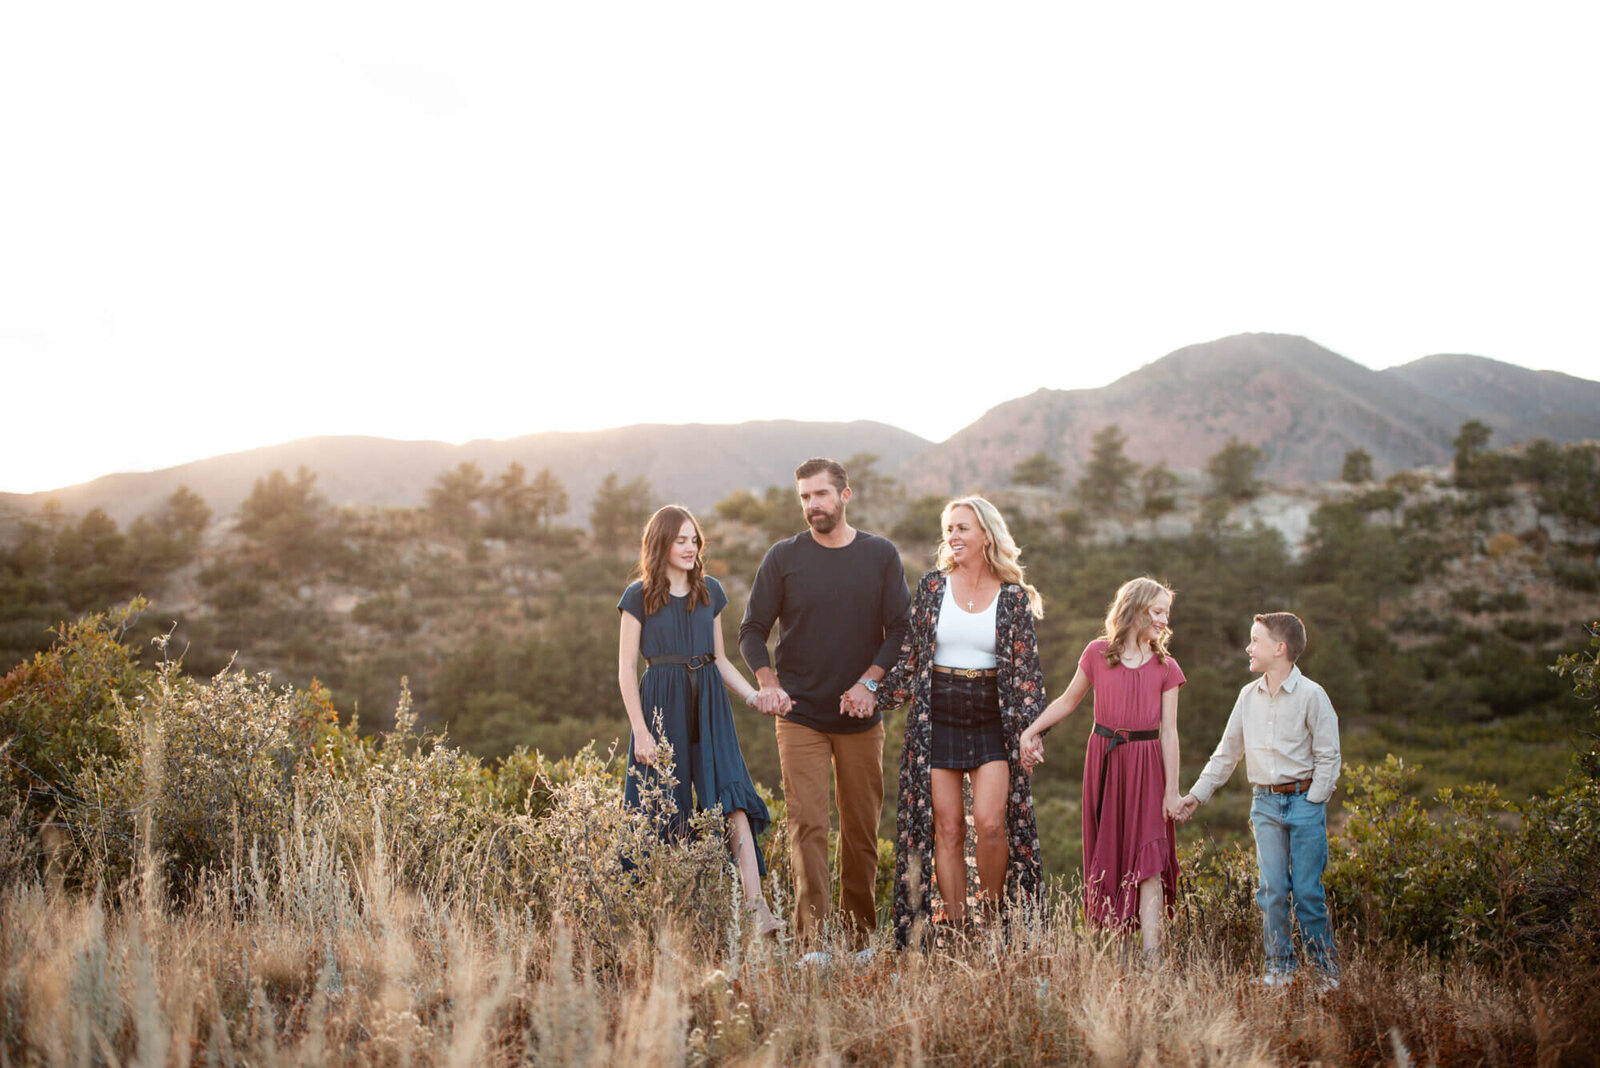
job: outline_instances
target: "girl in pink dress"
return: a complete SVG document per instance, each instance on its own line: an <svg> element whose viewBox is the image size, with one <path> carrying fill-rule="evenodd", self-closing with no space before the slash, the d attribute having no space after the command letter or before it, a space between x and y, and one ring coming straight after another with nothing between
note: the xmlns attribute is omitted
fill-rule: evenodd
<svg viewBox="0 0 1600 1068"><path fill-rule="evenodd" d="M1150 578L1137 578L1121 586L1108 610L1102 635L1085 648L1070 686L1022 733L1022 763L1030 767L1043 761L1042 732L1069 715L1092 687L1095 725L1088 739L1083 780L1083 848L1086 909L1090 922L1099 927L1127 928L1137 919L1146 956L1157 955L1162 915L1176 897L1178 871L1173 820L1179 815L1179 748L1176 724L1178 689L1186 680L1176 661L1167 652L1172 591Z"/></svg>

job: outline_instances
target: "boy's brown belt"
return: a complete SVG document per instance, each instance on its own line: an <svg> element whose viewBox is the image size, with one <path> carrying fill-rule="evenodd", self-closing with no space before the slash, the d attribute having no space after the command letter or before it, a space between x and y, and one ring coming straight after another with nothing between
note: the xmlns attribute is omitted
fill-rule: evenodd
<svg viewBox="0 0 1600 1068"><path fill-rule="evenodd" d="M1095 810L1095 824L1099 825L1105 790L1109 759L1112 753L1117 747L1126 742L1159 740L1160 729L1138 731L1126 730L1114 730L1095 721L1093 729L1094 734L1107 738L1109 741L1103 753L1100 770L1099 787Z"/></svg>
<svg viewBox="0 0 1600 1068"><path fill-rule="evenodd" d="M715 653L690 656L678 654L646 657L647 667L666 666L686 666L690 693L689 725L689 742L696 745L700 739L698 670L715 662Z"/></svg>
<svg viewBox="0 0 1600 1068"><path fill-rule="evenodd" d="M1308 778L1288 783L1273 784L1264 786L1263 789L1273 793L1282 794L1297 794L1309 792L1313 779Z"/></svg>

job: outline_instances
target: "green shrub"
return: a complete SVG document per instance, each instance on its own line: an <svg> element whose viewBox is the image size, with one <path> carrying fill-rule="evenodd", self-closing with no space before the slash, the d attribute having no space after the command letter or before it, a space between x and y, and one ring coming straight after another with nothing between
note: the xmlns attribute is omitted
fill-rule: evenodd
<svg viewBox="0 0 1600 1068"><path fill-rule="evenodd" d="M1410 791L1418 770L1391 755L1381 765L1346 768L1345 829L1331 849L1326 881L1332 911L1364 940L1412 944L1444 957L1481 936L1488 902L1496 898L1501 868L1507 857L1508 833L1496 817L1513 809L1490 785L1440 793L1441 819L1434 820Z"/></svg>
<svg viewBox="0 0 1600 1068"><path fill-rule="evenodd" d="M601 782L620 796L622 785L617 761L611 756L599 756L592 741L572 755L553 761L540 752L521 747L499 762L491 781L486 786L486 797L502 811L522 813L534 819L542 817L548 810L557 791L580 779L593 779Z"/></svg>
<svg viewBox="0 0 1600 1068"><path fill-rule="evenodd" d="M1208 837L1185 850L1180 860L1180 887L1174 935L1188 945L1201 948L1207 959L1225 961L1237 967L1254 969L1262 958L1261 914L1255 899L1258 873L1254 849L1246 842L1232 842L1220 846Z"/></svg>
<svg viewBox="0 0 1600 1068"><path fill-rule="evenodd" d="M147 603L137 598L121 607L57 626L51 648L18 665L0 680L0 743L8 743L0 761L0 775L36 824L58 809L64 816L97 802L73 792L72 785L87 760L120 760L124 754L123 739L117 728L120 706L137 703L149 690L154 676L140 666L123 639Z"/></svg>
<svg viewBox="0 0 1600 1068"><path fill-rule="evenodd" d="M1593 560L1575 559L1552 554L1546 557L1545 566L1552 584L1558 587L1582 593L1591 593L1600 592L1600 569Z"/></svg>
<svg viewBox="0 0 1600 1068"><path fill-rule="evenodd" d="M1600 965L1600 897L1593 891L1600 882L1600 621L1584 626L1590 638L1589 649L1559 657L1551 671L1572 681L1574 698L1590 704L1590 728L1581 735L1584 741L1576 753L1566 784L1548 799L1529 806L1524 864L1530 876L1530 915L1542 948L1577 954L1591 966Z"/></svg>
<svg viewBox="0 0 1600 1068"><path fill-rule="evenodd" d="M181 901L205 874L238 867L252 849L271 866L291 821L296 781L305 765L323 753L357 749L353 736L341 730L326 689L274 688L270 678L229 669L206 681L183 676L180 661L169 659L158 665L139 701L117 701L114 726L119 742L86 760L71 784L75 796L96 802L73 816L74 836L88 851L88 874L111 879L134 871L142 850L148 850L165 871L167 891Z"/></svg>
<svg viewBox="0 0 1600 1068"><path fill-rule="evenodd" d="M1347 769L1346 828L1332 850L1326 881L1335 914L1363 940L1416 946L1442 958L1460 955L1480 963L1536 970L1576 957L1591 966L1600 963L1600 911L1593 888L1600 884L1600 729L1586 731L1565 784L1546 798L1535 798L1520 811L1488 784L1440 790L1434 818L1411 793L1417 771L1390 755L1382 765ZM1590 651L1562 656L1552 670L1573 680L1578 699L1592 702L1600 693L1595 650L1600 650L1600 624L1589 625ZM1595 726L1600 728L1600 708L1594 708Z"/></svg>
<svg viewBox="0 0 1600 1068"><path fill-rule="evenodd" d="M1560 637L1568 630L1568 626L1554 621L1511 618L1502 621L1498 627L1501 634L1512 641L1535 643L1547 643Z"/></svg>
<svg viewBox="0 0 1600 1068"><path fill-rule="evenodd" d="M1529 606L1529 600L1525 593L1515 590L1511 590L1487 595L1482 599L1482 610L1493 612L1507 612L1526 611Z"/></svg>

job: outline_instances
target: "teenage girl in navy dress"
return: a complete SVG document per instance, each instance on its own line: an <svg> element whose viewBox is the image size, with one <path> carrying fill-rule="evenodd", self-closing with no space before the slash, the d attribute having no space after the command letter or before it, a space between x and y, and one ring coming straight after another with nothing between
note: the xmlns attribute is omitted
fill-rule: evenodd
<svg viewBox="0 0 1600 1068"><path fill-rule="evenodd" d="M691 512L671 504L656 511L642 533L639 578L626 589L618 605L621 616L618 669L619 685L632 730L625 804L639 807L641 778L654 773L660 740L673 747L677 779L673 792L678 814L661 829L668 837L682 833L688 812L719 806L726 819L729 839L755 929L763 935L774 935L780 926L762 897L760 880L766 868L755 838L769 825L769 814L748 772L736 734L728 692L730 688L748 703L757 691L728 660L718 616L728 601L719 583L704 573L702 533ZM636 671L641 654L649 665L641 680Z"/></svg>

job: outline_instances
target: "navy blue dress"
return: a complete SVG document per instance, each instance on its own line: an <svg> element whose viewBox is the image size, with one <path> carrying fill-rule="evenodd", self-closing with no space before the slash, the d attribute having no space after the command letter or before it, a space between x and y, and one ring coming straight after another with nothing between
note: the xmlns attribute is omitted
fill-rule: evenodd
<svg viewBox="0 0 1600 1068"><path fill-rule="evenodd" d="M652 736L673 746L677 783L673 793L678 815L663 829L671 836L681 835L686 818L693 808L709 809L719 805L725 815L743 808L755 836L766 831L771 818L756 789L741 753L726 687L710 655L714 652L714 626L728 599L717 579L705 578L711 602L687 611L688 597L673 596L654 615L645 615L642 581L628 586L616 607L641 621L640 652L646 659L663 656L706 656L709 662L697 670L699 706L690 710L690 669L684 665L655 665L647 668L640 683L641 709ZM639 774L655 775L655 769L636 765L630 740L625 804L640 807ZM765 861L758 843L756 855L761 874L766 875ZM663 730L657 732L655 710L660 709Z"/></svg>

